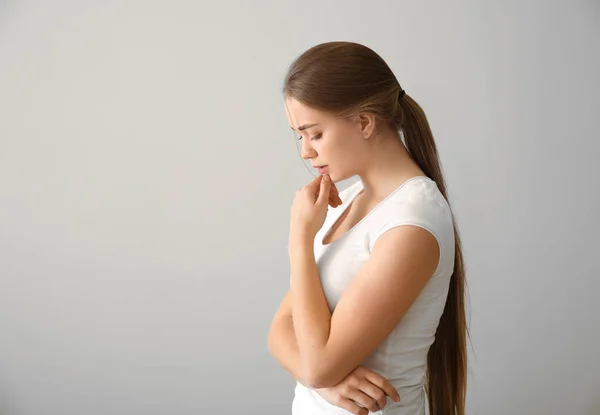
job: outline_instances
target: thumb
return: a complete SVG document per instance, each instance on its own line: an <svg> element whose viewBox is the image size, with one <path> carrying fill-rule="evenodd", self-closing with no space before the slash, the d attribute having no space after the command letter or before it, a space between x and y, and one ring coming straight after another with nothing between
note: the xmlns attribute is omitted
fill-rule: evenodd
<svg viewBox="0 0 600 415"><path fill-rule="evenodd" d="M331 182L329 175L325 175L324 174L320 184L319 195L317 200L317 204L328 204L330 190Z"/></svg>

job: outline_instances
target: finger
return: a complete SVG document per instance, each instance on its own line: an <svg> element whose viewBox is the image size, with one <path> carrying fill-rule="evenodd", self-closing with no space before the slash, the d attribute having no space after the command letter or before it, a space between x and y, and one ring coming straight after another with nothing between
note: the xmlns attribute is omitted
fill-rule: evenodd
<svg viewBox="0 0 600 415"><path fill-rule="evenodd" d="M331 192L337 195L339 195L339 190L338 190L336 185L334 184L336 183L331 182Z"/></svg>
<svg viewBox="0 0 600 415"><path fill-rule="evenodd" d="M339 198L339 193L337 189L337 188L333 182L331 182L330 185L330 194L336 198Z"/></svg>
<svg viewBox="0 0 600 415"><path fill-rule="evenodd" d="M363 392L371 398L371 399L376 401L380 409L387 405L387 398L386 394L382 389L363 378L357 387L357 388Z"/></svg>
<svg viewBox="0 0 600 415"><path fill-rule="evenodd" d="M312 180L306 186L314 190L316 190L319 188L322 181L322 175L318 175Z"/></svg>
<svg viewBox="0 0 600 415"><path fill-rule="evenodd" d="M303 189L308 191L309 194L313 197L314 197L315 203L317 202L320 196L320 193L322 178L321 176L317 176L306 185L305 185Z"/></svg>
<svg viewBox="0 0 600 415"><path fill-rule="evenodd" d="M330 181L329 176L324 175L324 177L321 181L319 191L319 196L318 196L316 204L326 204L329 196L331 182Z"/></svg>
<svg viewBox="0 0 600 415"><path fill-rule="evenodd" d="M330 193L334 199L335 200L340 204L342 204L342 201L340 197L339 198L339 193L338 193L332 190L336 187L335 186L332 182Z"/></svg>
<svg viewBox="0 0 600 415"><path fill-rule="evenodd" d="M330 194L332 194L340 203L342 202L340 197L339 196L339 192L336 186L332 181L331 183L330 190Z"/></svg>
<svg viewBox="0 0 600 415"><path fill-rule="evenodd" d="M335 208L341 204L341 201L338 196L335 195L330 192L329 198L328 200L330 205Z"/></svg>
<svg viewBox="0 0 600 415"><path fill-rule="evenodd" d="M367 409L372 412L375 412L381 409L378 405L378 403L369 396L361 391L357 389L352 388L348 394L346 396L357 404Z"/></svg>
<svg viewBox="0 0 600 415"><path fill-rule="evenodd" d="M346 398L341 398L339 402L336 405L343 409L344 409L353 414L358 415L368 415L368 411L365 407L364 409L351 400Z"/></svg>
<svg viewBox="0 0 600 415"><path fill-rule="evenodd" d="M377 373L367 369L364 372L364 378L383 391L389 397L397 402L400 400L400 396L398 392L390 382L385 378Z"/></svg>
<svg viewBox="0 0 600 415"><path fill-rule="evenodd" d="M337 200L335 200L333 195L330 194L328 200L328 205L335 208L337 204Z"/></svg>

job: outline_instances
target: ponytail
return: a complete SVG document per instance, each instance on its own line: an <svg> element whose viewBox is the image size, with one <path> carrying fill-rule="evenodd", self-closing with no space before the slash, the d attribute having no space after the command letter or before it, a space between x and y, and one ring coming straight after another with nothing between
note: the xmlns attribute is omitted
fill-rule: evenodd
<svg viewBox="0 0 600 415"><path fill-rule="evenodd" d="M428 353L427 360L427 376L425 388L428 396L430 415L464 415L467 381L467 363L466 340L468 333L465 312L465 273L463 261L462 246L458 230L454 220L455 250L454 270L450 280L447 300L435 335L435 339ZM449 200L437 149L426 115L418 103L409 96L401 92L399 100L399 125L402 131L407 150L427 176L435 182L444 197Z"/></svg>

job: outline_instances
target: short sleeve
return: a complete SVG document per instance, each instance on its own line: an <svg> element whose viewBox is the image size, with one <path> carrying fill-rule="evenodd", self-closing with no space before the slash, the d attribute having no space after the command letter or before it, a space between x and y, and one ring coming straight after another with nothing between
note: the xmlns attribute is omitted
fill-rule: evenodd
<svg viewBox="0 0 600 415"><path fill-rule="evenodd" d="M370 250L372 251L373 248L377 239L387 231L397 227L411 225L420 227L426 230L432 234L436 239L441 249L442 242L440 238L436 232L429 224L422 221L408 220L399 220L401 221L388 222L373 235L370 242Z"/></svg>
<svg viewBox="0 0 600 415"><path fill-rule="evenodd" d="M410 225L419 227L434 235L440 250L440 264L453 248L453 228L452 217L449 206L443 196L434 188L435 182L429 184L415 183L414 189L410 189L406 196L390 202L381 216L382 219L370 235L369 244L369 251L372 252L376 242L380 236L393 228Z"/></svg>

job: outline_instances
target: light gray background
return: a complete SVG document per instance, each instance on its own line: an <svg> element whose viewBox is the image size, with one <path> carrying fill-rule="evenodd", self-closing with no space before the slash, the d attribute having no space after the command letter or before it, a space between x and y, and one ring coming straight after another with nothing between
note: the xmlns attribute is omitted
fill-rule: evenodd
<svg viewBox="0 0 600 415"><path fill-rule="evenodd" d="M316 43L333 40L355 40L372 47L389 62L404 88L424 107L437 139L456 217L463 237L469 284L471 332L468 414L600 414L600 314L596 306L600 284L598 272L600 189L598 182L600 71L600 4L596 1L305 1L299 2L64 1L4 1L0 3L0 407L1 415L268 414L290 414L294 382L267 352L267 335L271 319L288 285L287 235L294 191L312 178L301 161L286 118L280 88L287 67L297 55Z"/></svg>

